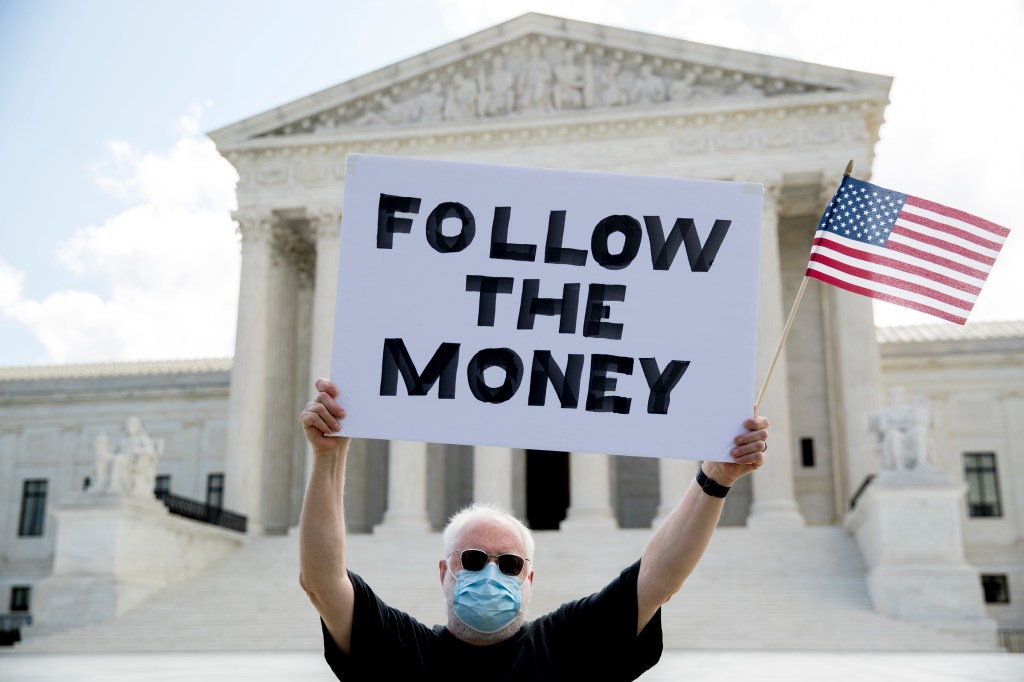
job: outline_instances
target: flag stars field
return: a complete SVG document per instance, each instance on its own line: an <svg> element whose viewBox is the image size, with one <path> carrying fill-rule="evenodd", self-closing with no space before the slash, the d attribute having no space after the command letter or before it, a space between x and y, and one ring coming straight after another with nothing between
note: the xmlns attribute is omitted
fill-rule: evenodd
<svg viewBox="0 0 1024 682"><path fill-rule="evenodd" d="M922 199L883 188L849 177L845 177L822 217L813 245L806 275L849 291L924 312L963 325L1009 232L1006 228L969 214Z"/></svg>

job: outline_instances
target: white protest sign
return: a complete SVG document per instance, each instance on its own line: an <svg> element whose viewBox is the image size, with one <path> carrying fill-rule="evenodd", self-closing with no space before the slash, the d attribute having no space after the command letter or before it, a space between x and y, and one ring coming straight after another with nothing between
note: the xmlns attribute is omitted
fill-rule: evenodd
<svg viewBox="0 0 1024 682"><path fill-rule="evenodd" d="M331 372L347 414L342 433L355 437L727 461L733 438L752 412L762 193L761 185L459 163L351 154L347 162Z"/></svg>

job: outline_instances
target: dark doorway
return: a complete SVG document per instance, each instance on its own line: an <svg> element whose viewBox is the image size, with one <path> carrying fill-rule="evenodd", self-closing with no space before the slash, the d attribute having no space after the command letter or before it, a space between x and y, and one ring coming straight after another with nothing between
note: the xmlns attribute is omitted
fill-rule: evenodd
<svg viewBox="0 0 1024 682"><path fill-rule="evenodd" d="M529 526L534 530L557 530L561 521L565 519L569 503L569 454L564 452L537 450L527 450L526 469L526 515Z"/></svg>

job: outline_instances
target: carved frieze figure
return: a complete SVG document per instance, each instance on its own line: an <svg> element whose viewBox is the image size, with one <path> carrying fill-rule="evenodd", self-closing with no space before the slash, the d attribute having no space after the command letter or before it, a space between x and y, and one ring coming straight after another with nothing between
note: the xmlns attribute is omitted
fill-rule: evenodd
<svg viewBox="0 0 1024 682"><path fill-rule="evenodd" d="M630 101L634 103L656 103L665 101L667 94L665 84L663 79L653 73L653 67L649 64L644 64L641 68L637 79L633 86L630 97Z"/></svg>
<svg viewBox="0 0 1024 682"><path fill-rule="evenodd" d="M497 55L493 58L491 71L489 79L482 76L482 80L479 107L482 115L491 116L498 116L512 113L515 109L516 98L515 85L515 75L506 68L505 61L501 55Z"/></svg>
<svg viewBox="0 0 1024 682"><path fill-rule="evenodd" d="M383 116L386 121L392 124L400 124L406 121L408 117L408 111L406 107L397 103L387 94L383 94L380 99L380 109Z"/></svg>
<svg viewBox="0 0 1024 682"><path fill-rule="evenodd" d="M554 72L555 80L552 103L555 109L576 108L582 107L584 102L583 94L584 84L583 69L576 65L574 52L568 47L562 54L562 63L555 67Z"/></svg>
<svg viewBox="0 0 1024 682"><path fill-rule="evenodd" d="M689 69L682 78L674 80L669 87L669 99L672 101L679 101L691 98L695 95L695 90L694 85L696 81L697 77L696 73Z"/></svg>
<svg viewBox="0 0 1024 682"><path fill-rule="evenodd" d="M394 125L404 123L408 116L408 111L406 107L401 105L397 105L391 97L386 93L380 95L374 103L356 122L360 125L369 126L387 123Z"/></svg>
<svg viewBox="0 0 1024 682"><path fill-rule="evenodd" d="M440 122L445 102L444 90L441 82L434 82L429 89L418 98L418 115L417 120L428 123Z"/></svg>
<svg viewBox="0 0 1024 682"><path fill-rule="evenodd" d="M551 104L551 93L554 74L550 64L541 53L540 47L536 44L531 44L528 51L528 58L522 69L519 91L520 110L525 111L549 111Z"/></svg>
<svg viewBox="0 0 1024 682"><path fill-rule="evenodd" d="M912 405L906 403L904 390L899 386L891 390L889 405L871 418L871 427L877 437L876 443L882 458L882 469L898 471L930 467L932 450L929 438L929 433L932 426L932 417L926 399L920 398Z"/></svg>
<svg viewBox="0 0 1024 682"><path fill-rule="evenodd" d="M606 106L620 106L628 104L628 96L620 81L621 73L621 67L618 61L612 61L606 68L599 73L600 101Z"/></svg>
<svg viewBox="0 0 1024 682"><path fill-rule="evenodd" d="M473 79L465 78L461 73L456 73L453 78L444 103L442 112L444 120L466 120L477 116L478 89Z"/></svg>
<svg viewBox="0 0 1024 682"><path fill-rule="evenodd" d="M734 96L747 97L763 97L765 93L760 89L748 81L743 81L738 84L732 93Z"/></svg>

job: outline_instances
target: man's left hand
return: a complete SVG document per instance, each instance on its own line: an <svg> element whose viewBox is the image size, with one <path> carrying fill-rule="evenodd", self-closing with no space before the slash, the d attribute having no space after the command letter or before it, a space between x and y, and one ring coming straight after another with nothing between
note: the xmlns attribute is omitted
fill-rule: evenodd
<svg viewBox="0 0 1024 682"><path fill-rule="evenodd" d="M737 436L734 440L735 445L731 452L733 462L717 462L705 461L702 466L705 474L718 483L724 486L731 486L742 477L761 467L765 461L769 422L766 417L753 417L744 421L743 426L748 429L747 433Z"/></svg>

